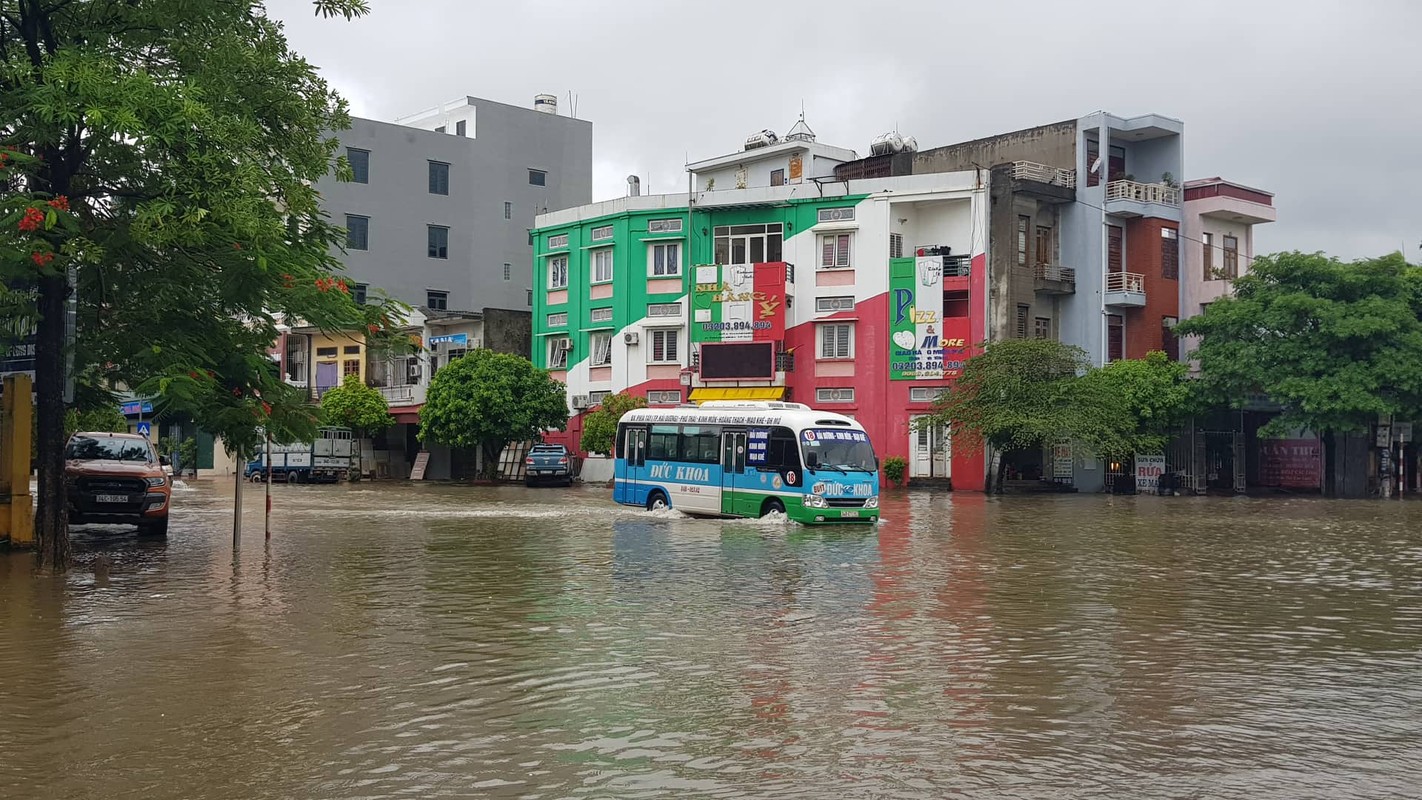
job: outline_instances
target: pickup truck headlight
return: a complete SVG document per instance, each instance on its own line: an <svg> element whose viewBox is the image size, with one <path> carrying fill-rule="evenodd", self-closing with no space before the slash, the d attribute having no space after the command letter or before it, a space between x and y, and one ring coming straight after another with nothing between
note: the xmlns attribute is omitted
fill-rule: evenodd
<svg viewBox="0 0 1422 800"><path fill-rule="evenodd" d="M150 477L146 478L146 482L149 487L160 487L166 485L168 481L168 479L165 475L161 477Z"/></svg>

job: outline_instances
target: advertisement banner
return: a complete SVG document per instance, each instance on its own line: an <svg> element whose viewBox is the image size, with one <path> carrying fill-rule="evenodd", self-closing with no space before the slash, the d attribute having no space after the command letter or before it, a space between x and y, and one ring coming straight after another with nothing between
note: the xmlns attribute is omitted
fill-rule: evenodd
<svg viewBox="0 0 1422 800"><path fill-rule="evenodd" d="M1165 473L1166 459L1163 454L1136 454L1134 458L1136 487L1138 492L1155 492L1158 487L1160 477Z"/></svg>
<svg viewBox="0 0 1422 800"><path fill-rule="evenodd" d="M1262 486L1316 490L1320 489L1322 460L1320 442L1315 438L1260 440L1260 455L1259 482Z"/></svg>
<svg viewBox="0 0 1422 800"><path fill-rule="evenodd" d="M969 322L966 316L945 318L943 300L943 257L939 256L891 259L889 318L890 376L892 380L934 380L957 377L967 356Z"/></svg>
<svg viewBox="0 0 1422 800"><path fill-rule="evenodd" d="M702 265L694 268L695 284L691 302L692 308L691 341L698 343L719 342L779 341L785 337L785 293L787 266L784 262L768 262L751 265Z"/></svg>
<svg viewBox="0 0 1422 800"><path fill-rule="evenodd" d="M1074 476L1072 446L1070 440L1062 440L1055 443L1053 447L1053 477L1057 479L1064 479L1071 480Z"/></svg>

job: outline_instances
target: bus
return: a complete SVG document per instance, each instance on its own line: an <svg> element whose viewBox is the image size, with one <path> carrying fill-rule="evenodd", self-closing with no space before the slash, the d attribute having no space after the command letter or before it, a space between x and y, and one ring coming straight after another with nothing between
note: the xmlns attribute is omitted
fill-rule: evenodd
<svg viewBox="0 0 1422 800"><path fill-rule="evenodd" d="M640 506L650 510L671 508L693 516L760 517L777 512L803 524L869 522L878 520L878 462L865 429L849 417L790 402L707 401L699 406L629 410L619 422L615 447L614 500L620 504Z"/></svg>

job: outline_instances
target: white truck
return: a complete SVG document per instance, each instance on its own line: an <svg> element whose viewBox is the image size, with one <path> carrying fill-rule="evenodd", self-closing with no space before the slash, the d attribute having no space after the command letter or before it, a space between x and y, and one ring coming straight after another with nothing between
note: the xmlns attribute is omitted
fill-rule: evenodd
<svg viewBox="0 0 1422 800"><path fill-rule="evenodd" d="M353 465L353 437L350 428L324 427L319 429L316 439L311 443L270 444L270 468L272 480L293 483L309 483L336 482L347 477ZM254 482L265 482L268 469L267 454L265 450L247 464L246 477Z"/></svg>

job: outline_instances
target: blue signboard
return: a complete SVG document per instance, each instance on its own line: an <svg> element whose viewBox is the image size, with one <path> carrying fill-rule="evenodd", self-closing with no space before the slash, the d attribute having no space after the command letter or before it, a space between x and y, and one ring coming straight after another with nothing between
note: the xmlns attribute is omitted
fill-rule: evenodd
<svg viewBox="0 0 1422 800"><path fill-rule="evenodd" d="M770 433L769 429L753 429L748 432L747 457L747 465L762 466L767 463L768 449L768 441Z"/></svg>
<svg viewBox="0 0 1422 800"><path fill-rule="evenodd" d="M146 438L150 438L151 428L151 424L148 422L139 422L136 427L138 434Z"/></svg>
<svg viewBox="0 0 1422 800"><path fill-rule="evenodd" d="M467 346L468 337L466 333L455 334L430 337L428 341L429 345L446 344L452 344L462 346Z"/></svg>
<svg viewBox="0 0 1422 800"><path fill-rule="evenodd" d="M151 401L132 401L121 404L121 412L126 416L135 416L141 414L150 414L153 410L153 406Z"/></svg>

